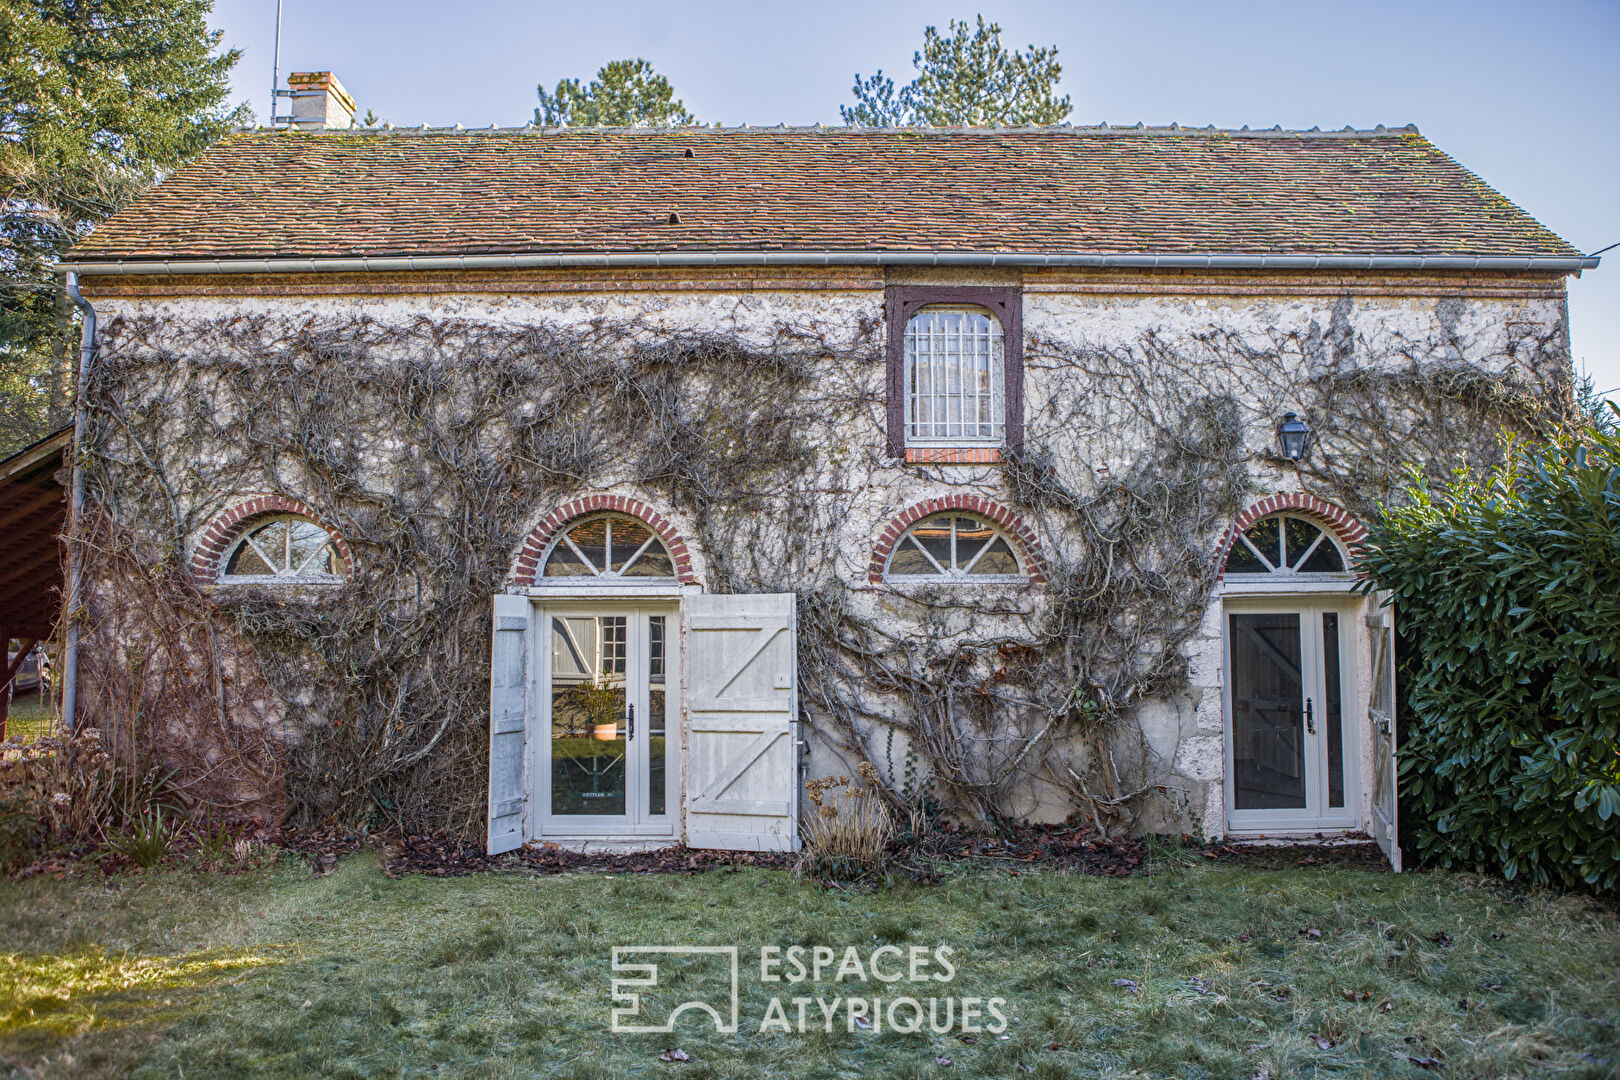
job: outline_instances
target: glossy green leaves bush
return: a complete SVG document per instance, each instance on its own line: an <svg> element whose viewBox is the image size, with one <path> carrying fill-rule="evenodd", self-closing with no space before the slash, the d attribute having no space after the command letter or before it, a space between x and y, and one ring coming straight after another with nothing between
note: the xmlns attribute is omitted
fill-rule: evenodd
<svg viewBox="0 0 1620 1080"><path fill-rule="evenodd" d="M1406 715L1399 755L1401 795L1416 822L1405 838L1428 864L1499 872L1511 880L1620 893L1620 436L1587 431L1562 436L1543 446L1510 446L1506 465L1488 474L1459 473L1443 488L1414 483L1407 505L1389 508L1373 528L1363 565L1375 587L1392 591L1413 652L1407 659Z"/></svg>

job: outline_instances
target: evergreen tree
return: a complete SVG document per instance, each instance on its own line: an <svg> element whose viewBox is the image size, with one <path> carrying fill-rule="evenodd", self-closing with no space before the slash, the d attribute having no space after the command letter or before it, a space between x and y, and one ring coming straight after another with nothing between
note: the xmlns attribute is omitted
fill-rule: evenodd
<svg viewBox="0 0 1620 1080"><path fill-rule="evenodd" d="M63 250L174 167L188 161L226 130L253 117L246 105L227 110L228 74L240 56L237 50L215 52L222 34L206 27L212 0L3 0L0 4L0 454L65 422L71 412L71 382L76 356L76 313L50 268Z"/></svg>
<svg viewBox="0 0 1620 1080"><path fill-rule="evenodd" d="M674 95L673 87L666 77L657 73L645 59L610 61L587 87L577 79L563 79L549 95L544 86L537 87L540 105L534 112L534 123L544 126L676 126L694 124L695 118Z"/></svg>
<svg viewBox="0 0 1620 1080"><path fill-rule="evenodd" d="M876 127L919 126L1057 124L1071 113L1070 98L1054 96L1061 73L1056 46L1009 52L1000 42L1001 27L979 15L975 26L952 19L944 36L933 25L925 28L923 49L913 55L918 76L897 92L894 81L881 72L865 80L857 73L853 93L857 103L839 108L845 124Z"/></svg>

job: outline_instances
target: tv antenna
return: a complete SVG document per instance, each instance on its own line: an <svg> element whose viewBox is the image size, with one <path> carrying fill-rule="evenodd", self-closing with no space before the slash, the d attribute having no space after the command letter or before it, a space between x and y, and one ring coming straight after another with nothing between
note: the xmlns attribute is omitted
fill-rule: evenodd
<svg viewBox="0 0 1620 1080"><path fill-rule="evenodd" d="M281 89L279 85L279 43L282 21L282 0L276 0L276 17L273 56L272 85L272 93L269 117L271 129L280 124L290 124L293 119L291 115L277 116L278 101L283 97L291 97L291 91Z"/></svg>

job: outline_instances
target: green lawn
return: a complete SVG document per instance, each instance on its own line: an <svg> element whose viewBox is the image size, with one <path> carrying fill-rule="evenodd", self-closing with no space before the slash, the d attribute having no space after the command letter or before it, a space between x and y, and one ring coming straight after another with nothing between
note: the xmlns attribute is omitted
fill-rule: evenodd
<svg viewBox="0 0 1620 1080"><path fill-rule="evenodd" d="M30 692L16 696L10 704L7 720L7 740L30 744L52 731L53 718L47 704L43 702L39 692Z"/></svg>
<svg viewBox="0 0 1620 1080"><path fill-rule="evenodd" d="M1149 876L1114 879L981 867L957 870L936 886L906 885L879 893L832 892L783 872L750 869L691 875L386 877L367 853L318 878L291 857L270 868L230 877L171 870L139 875L0 883L0 1071L30 1077L520 1077L1143 1076L1614 1076L1620 1053L1620 919L1612 907L1445 874L1390 875L1351 869L1253 870L1206 864L1193 854L1160 849ZM825 979L812 987L758 981L760 945L873 949L885 944L952 947L955 979L914 993L1006 999L1007 1038L849 1029L844 1011L829 1034L813 1004L808 1034L758 1031L771 996L890 996L891 985ZM674 1035L612 1033L609 950L629 944L736 944L743 950L741 1031L722 1036L688 1016ZM679 993L709 985L691 966L671 961L663 971ZM678 1047L691 1062L661 1062L660 1053Z"/></svg>

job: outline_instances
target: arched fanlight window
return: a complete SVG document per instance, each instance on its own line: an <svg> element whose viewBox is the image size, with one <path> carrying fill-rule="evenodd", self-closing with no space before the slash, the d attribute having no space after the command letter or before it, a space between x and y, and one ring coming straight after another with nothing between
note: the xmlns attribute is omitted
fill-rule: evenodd
<svg viewBox="0 0 1620 1080"><path fill-rule="evenodd" d="M926 517L910 526L897 541L888 560L885 577L893 581L940 579L972 581L1021 580L1022 576L1018 560L1008 539L993 526L981 519L967 514L951 512Z"/></svg>
<svg viewBox="0 0 1620 1080"><path fill-rule="evenodd" d="M1000 445L1005 437L1005 353L1001 323L981 307L929 306L910 318L904 333L904 392L907 445Z"/></svg>
<svg viewBox="0 0 1620 1080"><path fill-rule="evenodd" d="M667 548L645 523L629 515L609 513L584 517L570 524L556 541L546 559L543 576L547 578L588 577L607 580L622 579L675 579L674 565Z"/></svg>
<svg viewBox="0 0 1620 1080"><path fill-rule="evenodd" d="M342 581L344 565L333 536L321 525L306 518L286 515L254 522L238 539L223 562L222 581L234 583L280 583L303 582L330 583Z"/></svg>
<svg viewBox="0 0 1620 1080"><path fill-rule="evenodd" d="M1323 529L1304 518L1279 514L1260 519L1238 536L1232 545L1225 566L1226 575L1238 574L1343 573L1346 569L1343 556L1338 547Z"/></svg>

